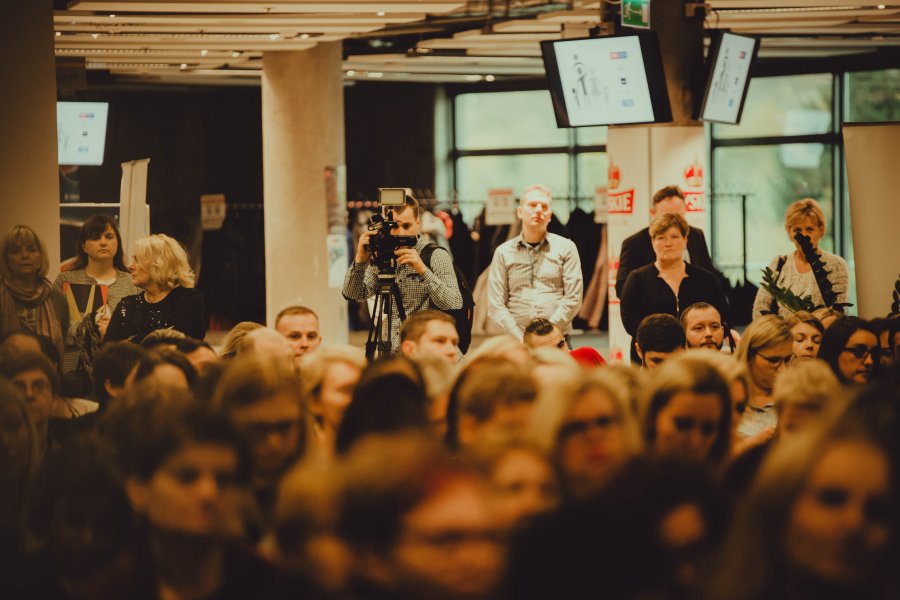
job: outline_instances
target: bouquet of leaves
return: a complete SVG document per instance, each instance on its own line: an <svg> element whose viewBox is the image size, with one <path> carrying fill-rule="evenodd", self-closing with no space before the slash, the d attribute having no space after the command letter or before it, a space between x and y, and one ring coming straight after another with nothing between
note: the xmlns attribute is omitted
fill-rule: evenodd
<svg viewBox="0 0 900 600"><path fill-rule="evenodd" d="M852 304L837 302L837 295L828 276L830 272L826 270L825 265L809 237L798 232L794 237L811 268L816 282L823 299L823 305L814 305L811 295L800 297L789 289L783 288L777 284L777 275L768 267L764 269L761 286L772 295L773 299L792 312L803 311L811 312L821 307L830 307L840 310Z"/></svg>
<svg viewBox="0 0 900 600"><path fill-rule="evenodd" d="M895 287L893 293L893 301L891 307L891 312L889 316L891 318L895 317L900 316L900 276L898 276L898 279L895 283Z"/></svg>

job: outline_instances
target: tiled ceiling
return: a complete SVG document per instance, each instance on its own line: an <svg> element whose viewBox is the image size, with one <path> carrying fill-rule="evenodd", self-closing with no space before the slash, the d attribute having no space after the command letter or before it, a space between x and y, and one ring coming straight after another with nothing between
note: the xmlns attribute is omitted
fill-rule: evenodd
<svg viewBox="0 0 900 600"><path fill-rule="evenodd" d="M259 85L263 52L301 50L326 42L343 42L345 55L344 72L348 80L459 82L543 77L539 41L588 35L590 29L599 25L608 0L556 2L534 0L480 1L435 0L395 0L391 2L368 0L163 1L109 0L57 0L54 21L57 58L84 59L86 70L108 72L113 81L139 81L161 83ZM706 10L705 27L761 36L761 58L824 57L873 52L880 48L900 45L900 0L886 0L879 4L851 4L838 0L712 0L694 5Z"/></svg>

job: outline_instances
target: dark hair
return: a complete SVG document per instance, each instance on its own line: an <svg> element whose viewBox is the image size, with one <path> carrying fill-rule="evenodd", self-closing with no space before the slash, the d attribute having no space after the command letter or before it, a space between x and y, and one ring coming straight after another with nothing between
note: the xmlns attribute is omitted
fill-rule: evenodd
<svg viewBox="0 0 900 600"><path fill-rule="evenodd" d="M43 372L49 381L54 396L58 396L60 392L60 377L48 358L44 354L31 351L17 353L3 352L0 356L0 376L11 379L23 373L34 370L39 370Z"/></svg>
<svg viewBox="0 0 900 600"><path fill-rule="evenodd" d="M120 271L127 271L123 258L122 239L115 219L106 215L97 214L88 218L84 223L80 231L78 243L76 249L76 261L72 268L75 269L84 269L88 263L88 257L83 248L84 243L89 240L97 240L102 236L108 227L114 232L117 242L117 249L113 259L113 264L114 268Z"/></svg>
<svg viewBox="0 0 900 600"><path fill-rule="evenodd" d="M105 385L107 381L114 387L123 387L128 376L137 364L147 355L147 351L140 346L128 341L118 341L105 343L94 357L94 369L93 373L94 387L94 398L102 405L108 402L110 397Z"/></svg>
<svg viewBox="0 0 900 600"><path fill-rule="evenodd" d="M652 198L652 206L654 206L670 197L675 197L679 198L683 201L685 200L685 196L680 187L672 185L673 186L666 186L655 192Z"/></svg>
<svg viewBox="0 0 900 600"><path fill-rule="evenodd" d="M534 335L542 336L549 335L556 327L552 322L544 318L535 318L528 323L524 331L525 336Z"/></svg>
<svg viewBox="0 0 900 600"><path fill-rule="evenodd" d="M90 577L111 565L113 561L131 549L135 530L132 509L116 465L112 448L95 437L82 436L68 441L65 447L51 451L35 481L30 504L29 531L47 552L60 578L77 580ZM90 533L73 537L69 532Z"/></svg>
<svg viewBox="0 0 900 600"><path fill-rule="evenodd" d="M139 360L134 382L136 383L140 382L147 378L154 370L158 365L168 364L174 366L183 372L189 385L193 384L197 375L196 371L188 359L180 353L174 350L163 348L159 348L148 352Z"/></svg>
<svg viewBox="0 0 900 600"><path fill-rule="evenodd" d="M150 332L141 340L140 345L147 350L155 349L159 346L177 346L178 342L188 337L184 333L175 329L164 328L166 329L157 329Z"/></svg>
<svg viewBox="0 0 900 600"><path fill-rule="evenodd" d="M240 482L247 483L250 479L252 459L239 432L227 417L220 412L199 406L188 397L184 397L181 402L173 402L164 410L152 411L152 420L133 430L135 437L129 445L126 473L145 481L149 480L164 462L171 456L190 444L212 444L234 448L238 458L238 477Z"/></svg>
<svg viewBox="0 0 900 600"><path fill-rule="evenodd" d="M190 354L202 348L213 350L211 345L203 340L199 340L191 337L184 337L175 344L175 350L185 355Z"/></svg>
<svg viewBox="0 0 900 600"><path fill-rule="evenodd" d="M445 312L437 310L424 310L410 315L402 324L400 332L400 337L401 341L418 341L426 331L428 323L434 320L443 321L452 324L455 331L456 327L456 322L454 318Z"/></svg>
<svg viewBox="0 0 900 600"><path fill-rule="evenodd" d="M867 331L875 335L877 341L878 335L873 326L868 322L857 317L849 316L844 316L838 318L823 334L821 345L819 349L818 357L826 362L841 382L846 384L849 380L840 372L839 359L850 337L859 330ZM873 368L877 371L878 361L874 360Z"/></svg>
<svg viewBox="0 0 900 600"><path fill-rule="evenodd" d="M11 338L17 336L25 336L36 340L40 347L41 353L45 355L52 364L60 366L60 356L58 348L48 336L36 333L33 331L24 329L20 330L11 329L0 333L0 347Z"/></svg>
<svg viewBox="0 0 900 600"><path fill-rule="evenodd" d="M338 454L344 454L359 440L370 434L388 434L411 430L428 431L429 423L426 411L428 400L422 384L399 372L388 372L378 376L361 378L353 392L352 399L345 412L337 432L336 441L336 450Z"/></svg>
<svg viewBox="0 0 900 600"><path fill-rule="evenodd" d="M686 338L684 330L680 322L671 315L662 313L655 313L643 318L639 325L636 333L635 340L643 355L649 352L672 352L686 346Z"/></svg>

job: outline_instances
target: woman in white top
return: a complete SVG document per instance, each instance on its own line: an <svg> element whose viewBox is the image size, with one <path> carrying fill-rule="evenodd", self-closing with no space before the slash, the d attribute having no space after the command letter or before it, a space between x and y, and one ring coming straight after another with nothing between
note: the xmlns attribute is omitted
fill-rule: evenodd
<svg viewBox="0 0 900 600"><path fill-rule="evenodd" d="M788 207L785 219L786 230L795 245L795 250L792 254L775 257L769 267L775 275L777 285L792 292L800 297L810 296L815 307L824 305L823 297L813 273L812 268L794 237L798 232L807 236L823 262L836 297L835 303L847 303L848 277L848 267L843 258L819 249L817 245L826 232L826 222L823 210L815 200L808 198L794 202ZM753 319L764 313L773 313L785 316L788 311L776 301L766 289L760 287L753 306Z"/></svg>

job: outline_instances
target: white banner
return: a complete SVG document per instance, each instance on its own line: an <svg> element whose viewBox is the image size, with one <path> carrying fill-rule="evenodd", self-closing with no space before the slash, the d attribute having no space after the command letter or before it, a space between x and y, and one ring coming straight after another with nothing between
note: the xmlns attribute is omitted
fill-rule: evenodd
<svg viewBox="0 0 900 600"><path fill-rule="evenodd" d="M488 190L488 197L485 206L485 224L490 225L503 225L514 224L517 220L516 211L517 203L515 193L512 188L494 188Z"/></svg>
<svg viewBox="0 0 900 600"><path fill-rule="evenodd" d="M621 128L610 127L607 146L609 157L608 207L609 211L609 262L610 266L609 315L610 360L629 363L630 337L622 325L619 302L615 289L621 246L624 239L647 226L650 219L649 211L653 193L664 186L677 185L684 191L688 210L686 218L692 227L706 228L708 216L705 180L706 166L705 134L702 126L690 127L645 126Z"/></svg>
<svg viewBox="0 0 900 600"><path fill-rule="evenodd" d="M849 189L849 195L859 317L865 318L884 317L890 312L892 293L900 271L900 246L897 241L897 225L900 221L900 205L894 197L900 181L895 159L900 153L900 123L885 124L843 125L843 133Z"/></svg>

